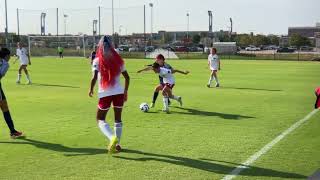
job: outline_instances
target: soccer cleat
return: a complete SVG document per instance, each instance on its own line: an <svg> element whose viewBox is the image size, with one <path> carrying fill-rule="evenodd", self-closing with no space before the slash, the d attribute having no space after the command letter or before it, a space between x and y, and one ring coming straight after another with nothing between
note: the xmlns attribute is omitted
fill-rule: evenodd
<svg viewBox="0 0 320 180"><path fill-rule="evenodd" d="M16 131L16 132L10 134L10 137L13 139L21 138L24 137L23 133L21 132Z"/></svg>
<svg viewBox="0 0 320 180"><path fill-rule="evenodd" d="M155 107L155 103L151 103L150 106L150 108L154 108Z"/></svg>
<svg viewBox="0 0 320 180"><path fill-rule="evenodd" d="M210 84L205 85L209 88L210 88Z"/></svg>
<svg viewBox="0 0 320 180"><path fill-rule="evenodd" d="M172 105L171 104L171 102L169 98L168 100L168 106Z"/></svg>
<svg viewBox="0 0 320 180"><path fill-rule="evenodd" d="M169 113L169 109L167 108L162 109L163 112Z"/></svg>
<svg viewBox="0 0 320 180"><path fill-rule="evenodd" d="M182 97L180 95L178 98L178 101L180 105L181 108L183 104L182 101Z"/></svg>
<svg viewBox="0 0 320 180"><path fill-rule="evenodd" d="M117 144L115 148L116 151L115 152L119 153L120 152L122 148L121 148L120 144Z"/></svg>
<svg viewBox="0 0 320 180"><path fill-rule="evenodd" d="M33 83L30 81L28 81L27 84L30 85Z"/></svg>
<svg viewBox="0 0 320 180"><path fill-rule="evenodd" d="M218 82L215 87L220 87L220 84Z"/></svg>
<svg viewBox="0 0 320 180"><path fill-rule="evenodd" d="M17 79L16 84L20 84L20 81L18 80Z"/></svg>
<svg viewBox="0 0 320 180"><path fill-rule="evenodd" d="M118 140L116 136L113 136L109 144L108 148L108 152L111 154L116 152L116 145L118 144Z"/></svg>

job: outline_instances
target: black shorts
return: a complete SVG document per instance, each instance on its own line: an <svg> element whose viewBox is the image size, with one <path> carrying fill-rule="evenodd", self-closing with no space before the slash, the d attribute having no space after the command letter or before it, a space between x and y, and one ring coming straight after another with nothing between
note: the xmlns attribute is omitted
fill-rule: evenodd
<svg viewBox="0 0 320 180"><path fill-rule="evenodd" d="M62 52L59 52L59 55L62 55Z"/></svg>
<svg viewBox="0 0 320 180"><path fill-rule="evenodd" d="M6 100L6 99L5 95L2 89L1 82L0 84L0 92L1 90L0 94L0 98L1 102L2 100Z"/></svg>

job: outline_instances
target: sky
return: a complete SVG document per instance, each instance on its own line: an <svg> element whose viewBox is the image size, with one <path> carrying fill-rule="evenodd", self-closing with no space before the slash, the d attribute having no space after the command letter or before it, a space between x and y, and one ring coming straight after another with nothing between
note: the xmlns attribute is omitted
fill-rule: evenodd
<svg viewBox="0 0 320 180"><path fill-rule="evenodd" d="M285 35L288 31L288 27L305 26L315 26L316 22L320 22L320 0L219 0L117 0L113 0L114 4L114 29L112 29L112 15L111 10L112 4L112 0L7 0L8 6L8 28L9 32L17 32L17 7L19 10L20 34L40 34L40 13L46 12L46 33L57 34L56 8L58 8L58 28L59 34L80 34L78 33L92 34L93 26L93 20L98 19L98 6L101 5L101 34L112 34L113 30L121 35L135 33L142 33L144 30L143 6L146 5L146 32L156 32L160 30L171 31L185 31L189 28L190 31L208 31L209 21L208 14L208 10L213 11L213 30L230 30L230 25L229 18L232 18L234 23L233 30L238 33L245 33ZM5 28L5 0L0 0L0 32L3 32ZM149 3L153 3L153 8L149 7ZM151 24L151 11L153 15ZM189 12L189 18L186 16Z"/></svg>

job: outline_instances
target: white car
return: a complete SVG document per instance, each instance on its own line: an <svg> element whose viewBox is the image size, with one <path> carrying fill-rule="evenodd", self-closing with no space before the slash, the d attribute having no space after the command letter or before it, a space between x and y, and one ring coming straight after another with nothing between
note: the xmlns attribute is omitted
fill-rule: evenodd
<svg viewBox="0 0 320 180"><path fill-rule="evenodd" d="M260 51L261 49L257 47L253 46L249 46L244 49L247 51Z"/></svg>

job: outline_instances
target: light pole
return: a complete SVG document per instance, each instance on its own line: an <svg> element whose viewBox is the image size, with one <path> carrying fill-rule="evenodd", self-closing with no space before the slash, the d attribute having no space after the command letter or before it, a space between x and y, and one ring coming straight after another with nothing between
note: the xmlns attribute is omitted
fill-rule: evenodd
<svg viewBox="0 0 320 180"><path fill-rule="evenodd" d="M149 3L149 5L151 9L151 31L150 29L151 33L151 37L150 35L151 40L150 43L152 46L153 36L153 3Z"/></svg>
<svg viewBox="0 0 320 180"><path fill-rule="evenodd" d="M113 0L112 1L112 37L114 34L114 4Z"/></svg>
<svg viewBox="0 0 320 180"><path fill-rule="evenodd" d="M64 14L64 33L66 36L67 32L67 19L68 15Z"/></svg>
<svg viewBox="0 0 320 180"><path fill-rule="evenodd" d="M93 50L95 50L96 42L95 37L97 34L97 26L98 20L94 19L96 20L93 20Z"/></svg>
<svg viewBox="0 0 320 180"><path fill-rule="evenodd" d="M8 45L8 26L7 11L7 0L5 0L5 16L6 20L5 35L5 40L6 42L5 41L7 47Z"/></svg>
<svg viewBox="0 0 320 180"><path fill-rule="evenodd" d="M190 15L188 11L186 15L187 17L187 40L189 40L189 15Z"/></svg>

